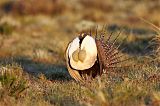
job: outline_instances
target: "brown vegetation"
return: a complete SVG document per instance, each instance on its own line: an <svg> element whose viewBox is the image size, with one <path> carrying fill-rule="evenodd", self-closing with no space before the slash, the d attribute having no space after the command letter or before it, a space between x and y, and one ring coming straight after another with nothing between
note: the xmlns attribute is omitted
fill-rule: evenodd
<svg viewBox="0 0 160 106"><path fill-rule="evenodd" d="M47 106L54 105L58 106L63 105L67 106L84 105L91 105L95 106L99 105L120 106L118 105L129 106L135 106L139 105L148 106L156 106L160 105L160 89L159 76L160 69L159 48L159 43L160 39L159 35L159 31L152 28L153 25L147 23L141 20L142 18L159 27L160 23L160 5L159 0L144 0L146 1L132 0L84 0L0 0L0 73L5 69L6 70L6 74L0 74L0 106L8 106L12 105L21 106L43 105ZM116 36L118 31L122 29L123 30L119 39L116 44L117 46L127 35L128 37L122 45L122 48L126 48L122 53L128 57L133 57L133 59L126 64L133 64L129 67L119 68L116 70L108 71L107 75L95 79L90 82L80 83L75 82L69 75L65 65L64 53L68 43L70 41L82 31L87 31L91 28L94 28L98 24L98 30L102 28L107 23L107 32L105 38L112 32L114 37ZM156 46L155 48L152 47L153 41ZM7 73L12 71L11 75Z"/></svg>

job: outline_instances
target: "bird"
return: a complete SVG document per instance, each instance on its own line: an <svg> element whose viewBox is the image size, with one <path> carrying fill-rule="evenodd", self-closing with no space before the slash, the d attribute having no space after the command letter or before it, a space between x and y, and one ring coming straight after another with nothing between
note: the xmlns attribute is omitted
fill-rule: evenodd
<svg viewBox="0 0 160 106"><path fill-rule="evenodd" d="M111 41L111 38L112 34L109 35L107 39L107 41L104 37L105 33L101 33L99 34L98 35L97 30L95 36L93 36L91 32L89 33L81 33L79 36L75 37L72 41L68 43L65 54L66 63L68 71L72 78L74 78L76 81L83 82L88 79L92 79L103 74L107 71L112 70L115 68L122 67L117 65L124 61L129 60L127 59L121 59L125 56L123 54L122 56L119 50L118 50L120 46L115 44L120 33L116 36L114 40Z"/></svg>

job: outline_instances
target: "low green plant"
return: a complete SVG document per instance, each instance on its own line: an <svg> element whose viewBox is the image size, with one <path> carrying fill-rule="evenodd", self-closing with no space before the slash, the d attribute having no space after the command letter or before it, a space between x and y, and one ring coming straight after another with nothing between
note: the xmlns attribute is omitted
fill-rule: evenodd
<svg viewBox="0 0 160 106"><path fill-rule="evenodd" d="M6 23L2 23L4 24L0 24L0 33L3 35L8 35L12 34L14 28L12 28L14 27Z"/></svg>
<svg viewBox="0 0 160 106"><path fill-rule="evenodd" d="M0 94L1 98L6 95L8 96L19 97L22 92L28 88L27 84L27 80L24 78L23 77L23 71L21 67L16 65L8 65L6 66L1 66L0 71L0 87L1 91Z"/></svg>

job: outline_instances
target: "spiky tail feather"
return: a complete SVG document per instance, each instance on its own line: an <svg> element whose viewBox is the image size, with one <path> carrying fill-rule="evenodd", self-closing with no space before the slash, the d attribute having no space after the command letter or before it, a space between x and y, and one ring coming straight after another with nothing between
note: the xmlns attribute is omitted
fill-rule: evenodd
<svg viewBox="0 0 160 106"><path fill-rule="evenodd" d="M98 51L98 56L100 67L100 73L103 73L104 69L106 71L113 70L115 68L121 68L124 66L118 66L122 64L121 63L126 61L130 59L131 58L123 59L124 55L121 54L119 50L118 50L121 45L121 44L117 46L115 44L117 40L121 33L121 30L118 35L117 35L113 41L111 41L112 33L111 33L106 41L104 38L105 32L101 32L101 35L99 35L96 33L95 39ZM123 67L127 67L129 66L125 66ZM124 41L123 39L123 41L122 44Z"/></svg>

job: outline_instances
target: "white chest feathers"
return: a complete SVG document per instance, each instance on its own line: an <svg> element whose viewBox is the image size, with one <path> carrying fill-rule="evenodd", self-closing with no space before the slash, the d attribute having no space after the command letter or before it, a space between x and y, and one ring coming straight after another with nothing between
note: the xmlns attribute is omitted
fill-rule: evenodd
<svg viewBox="0 0 160 106"><path fill-rule="evenodd" d="M80 37L76 37L68 46L66 53L66 54L69 58L69 63L71 67L72 68L78 70L83 70L91 68L95 63L97 59L97 47L95 41L96 40L92 37L88 35L87 34L84 38L83 36L83 39L80 39Z"/></svg>

